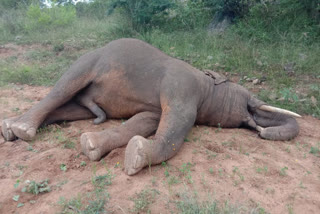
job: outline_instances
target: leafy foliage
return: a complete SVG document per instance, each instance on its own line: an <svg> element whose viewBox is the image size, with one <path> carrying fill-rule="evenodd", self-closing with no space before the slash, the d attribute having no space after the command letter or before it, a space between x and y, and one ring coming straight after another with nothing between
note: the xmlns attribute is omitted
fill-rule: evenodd
<svg viewBox="0 0 320 214"><path fill-rule="evenodd" d="M237 32L252 38L258 41L280 41L289 40L295 42L310 42L320 38L320 33L319 16L315 15L314 11L317 10L319 15L319 9L311 9L315 2L314 0L305 1L293 0L283 0L278 2L268 1L258 4L257 4L250 8L249 12L245 19L238 23Z"/></svg>
<svg viewBox="0 0 320 214"><path fill-rule="evenodd" d="M136 28L141 27L141 26L146 27L150 26L154 18L155 17L160 16L167 15L167 11L166 10L170 8L174 5L172 0L151 0L153 1L147 0L112 0L109 6L110 6L108 13L109 14L113 13L116 8L120 8L124 10L125 12L130 18L134 27Z"/></svg>
<svg viewBox="0 0 320 214"><path fill-rule="evenodd" d="M83 16L96 18L101 19L106 18L110 2L105 0L96 0L94 1L89 3L81 2L77 3L75 6L77 14L77 16L81 17Z"/></svg>
<svg viewBox="0 0 320 214"><path fill-rule="evenodd" d="M76 11L74 7L68 6L56 6L52 8L40 8L39 5L30 5L26 13L28 20L26 27L27 30L42 29L46 29L52 27L61 27L66 26L71 24L75 21L76 17Z"/></svg>
<svg viewBox="0 0 320 214"><path fill-rule="evenodd" d="M0 8L9 9L21 7L29 5L34 0L1 0L0 3Z"/></svg>
<svg viewBox="0 0 320 214"><path fill-rule="evenodd" d="M143 213L141 212L151 213L150 209L149 211L149 206L153 203L154 203L156 197L159 193L159 191L155 189L143 189L141 192L137 193L136 193L135 197L131 198L131 199L134 203L134 207L132 210L132 212L137 213Z"/></svg>
<svg viewBox="0 0 320 214"><path fill-rule="evenodd" d="M49 179L45 179L45 180L39 182L39 183L35 181L30 181L30 182L27 186L22 189L22 192L26 192L31 193L35 195L38 195L40 193L50 192L51 190L51 189L48 183L49 181Z"/></svg>
<svg viewBox="0 0 320 214"><path fill-rule="evenodd" d="M204 0L205 6L209 8L213 13L217 13L220 16L227 16L233 19L235 18L244 17L248 12L250 8L251 7L257 2L259 1L255 0Z"/></svg>
<svg viewBox="0 0 320 214"><path fill-rule="evenodd" d="M208 25L211 20L211 11L206 7L205 2L206 1L200 0L196 0L194 1L188 1L181 3L176 3L174 7L169 11L170 13L168 19L163 22L167 24L165 24L164 27L171 31L174 30L190 30L204 28Z"/></svg>

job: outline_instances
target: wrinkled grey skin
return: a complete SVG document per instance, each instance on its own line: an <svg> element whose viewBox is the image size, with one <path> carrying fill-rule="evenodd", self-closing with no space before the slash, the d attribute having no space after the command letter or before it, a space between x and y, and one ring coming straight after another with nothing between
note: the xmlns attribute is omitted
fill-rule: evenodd
<svg viewBox="0 0 320 214"><path fill-rule="evenodd" d="M56 84L52 90L46 97L24 114L18 117L2 121L2 133L7 140L12 140L17 137L26 140L31 140L40 126L64 120L75 120L95 118L94 123L99 124L109 118L128 118L126 123L116 128L100 132L83 133L81 137L81 144L83 152L92 160L98 160L105 154L118 147L128 144L125 156L125 172L129 175L133 175L149 164L157 164L167 160L175 155L183 144L183 140L194 124L232 128L244 126L256 129L257 125L265 128L259 133L260 137L272 140L288 140L294 138L299 133L299 126L294 118L282 114L263 111L256 109L264 103L255 98L242 86L227 81L216 73L212 72L207 75L184 62L170 57L146 43L135 39L121 39L109 43L104 47L88 53L78 59ZM145 138L155 133L155 137L151 141Z"/></svg>

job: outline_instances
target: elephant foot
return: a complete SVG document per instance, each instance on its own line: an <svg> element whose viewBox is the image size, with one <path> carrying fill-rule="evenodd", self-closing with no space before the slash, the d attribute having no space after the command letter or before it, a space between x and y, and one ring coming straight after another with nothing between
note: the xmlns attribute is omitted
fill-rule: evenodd
<svg viewBox="0 0 320 214"><path fill-rule="evenodd" d="M102 146L97 144L97 140L95 138L93 133L83 133L81 136L80 140L82 149L82 152L92 161L97 161L101 159L102 155L104 155L102 151Z"/></svg>
<svg viewBox="0 0 320 214"><path fill-rule="evenodd" d="M4 120L2 122L1 130L2 128L1 132L2 130L2 135L3 135L6 141L13 141L17 138L16 137L13 132L11 128L12 124L18 119L16 118L12 118Z"/></svg>
<svg viewBox="0 0 320 214"><path fill-rule="evenodd" d="M147 151L149 146L148 144L150 144L148 140L140 136L134 136L129 142L126 148L125 155L125 159L124 163L125 167L125 173L129 175L133 175L137 173L142 170L145 166L147 166L150 160L149 159L147 155Z"/></svg>
<svg viewBox="0 0 320 214"><path fill-rule="evenodd" d="M36 128L27 123L21 122L16 122L11 125L11 130L13 131L14 135L23 140L27 140L25 141L31 140L35 137L36 133Z"/></svg>

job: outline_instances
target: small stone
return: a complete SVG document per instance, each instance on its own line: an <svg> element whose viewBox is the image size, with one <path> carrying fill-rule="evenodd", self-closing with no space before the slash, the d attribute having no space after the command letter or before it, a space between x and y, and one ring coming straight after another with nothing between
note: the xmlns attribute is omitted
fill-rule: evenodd
<svg viewBox="0 0 320 214"><path fill-rule="evenodd" d="M274 93L272 93L267 97L271 100L276 100L277 99L277 95Z"/></svg>
<svg viewBox="0 0 320 214"><path fill-rule="evenodd" d="M260 81L261 83L266 81L267 79L267 77L263 76L260 78Z"/></svg>
<svg viewBox="0 0 320 214"><path fill-rule="evenodd" d="M259 59L257 62L257 65L262 66L263 64Z"/></svg>
<svg viewBox="0 0 320 214"><path fill-rule="evenodd" d="M208 60L212 60L213 58L213 56L208 56L207 58Z"/></svg>
<svg viewBox="0 0 320 214"><path fill-rule="evenodd" d="M284 68L283 66L285 73L286 71L289 76L290 76L294 74L295 73L294 68L296 64L295 62L290 62L286 64L285 63Z"/></svg>
<svg viewBox="0 0 320 214"><path fill-rule="evenodd" d="M299 53L299 57L301 60L305 60L307 57L307 55L302 53Z"/></svg>
<svg viewBox="0 0 320 214"><path fill-rule="evenodd" d="M254 85L256 85L260 83L259 79L254 79L253 82Z"/></svg>
<svg viewBox="0 0 320 214"><path fill-rule="evenodd" d="M311 102L313 106L317 106L317 99L313 96L311 96Z"/></svg>
<svg viewBox="0 0 320 214"><path fill-rule="evenodd" d="M15 37L15 39L16 41L21 40L22 36L18 35Z"/></svg>

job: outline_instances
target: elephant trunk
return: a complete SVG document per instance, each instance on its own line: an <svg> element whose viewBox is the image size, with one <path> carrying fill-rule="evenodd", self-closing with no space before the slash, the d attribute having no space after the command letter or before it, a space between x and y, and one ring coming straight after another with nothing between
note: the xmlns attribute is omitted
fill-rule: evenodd
<svg viewBox="0 0 320 214"><path fill-rule="evenodd" d="M299 126L295 118L292 117L281 113L275 112L270 112L258 109L255 109L257 110L253 113L253 117L255 121L259 126L263 127L260 132L260 137L271 140L288 140L292 139L298 135L299 131Z"/></svg>

